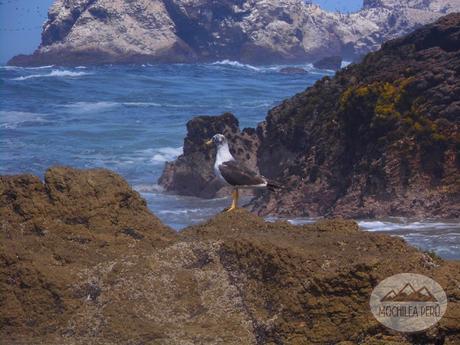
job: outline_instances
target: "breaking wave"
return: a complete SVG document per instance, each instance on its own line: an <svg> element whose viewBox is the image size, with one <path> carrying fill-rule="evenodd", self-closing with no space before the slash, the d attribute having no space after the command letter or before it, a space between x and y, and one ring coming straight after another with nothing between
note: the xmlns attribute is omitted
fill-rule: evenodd
<svg viewBox="0 0 460 345"><path fill-rule="evenodd" d="M69 103L71 104L62 105L62 107L74 110L81 113L86 112L99 111L115 107L120 104L116 102L101 101L97 102L87 102L81 101L83 102Z"/></svg>
<svg viewBox="0 0 460 345"><path fill-rule="evenodd" d="M97 111L116 107L120 106L133 107L158 107L163 106L162 104L153 102L119 102L103 101L89 102L81 101L83 102L78 102L61 105L60 106L65 108L74 109L80 112L86 112Z"/></svg>
<svg viewBox="0 0 460 345"><path fill-rule="evenodd" d="M14 80L25 80L34 78L38 78L59 77L80 77L86 75L90 74L89 73L83 72L77 72L65 70L53 70L48 74L34 74L26 76L22 76L15 78L11 79Z"/></svg>
<svg viewBox="0 0 460 345"><path fill-rule="evenodd" d="M157 184L137 184L139 185L134 185L133 187L137 192L142 193L160 193L164 192L164 188L161 186Z"/></svg>
<svg viewBox="0 0 460 345"><path fill-rule="evenodd" d="M223 60L212 63L212 65L228 66L240 68L251 69L249 70L259 71L262 69L249 64L244 64L237 61L230 60L224 59L226 60Z"/></svg>
<svg viewBox="0 0 460 345"><path fill-rule="evenodd" d="M213 63L210 65L219 66L227 66L237 68L250 70L255 71L268 73L279 72L284 68L289 67L299 68L303 69L308 72L314 74L322 75L327 74L332 74L336 71L328 70L320 70L315 68L312 63L296 64L286 64L258 66L254 66L249 64L245 64L237 61L229 60L222 60ZM348 66L351 62L344 61L342 64L342 68Z"/></svg>
<svg viewBox="0 0 460 345"><path fill-rule="evenodd" d="M34 112L11 111L0 111L0 128L7 129L13 129L19 126L24 123L40 123L49 122L43 116L43 114L33 113Z"/></svg>
<svg viewBox="0 0 460 345"><path fill-rule="evenodd" d="M447 229L451 228L455 225L451 223L433 222L425 221L427 222L417 222L419 221L403 223L386 221L372 220L364 220L358 222L359 226L364 229L368 231L385 231L408 230L414 230L435 229Z"/></svg>
<svg viewBox="0 0 460 345"><path fill-rule="evenodd" d="M154 150L154 152L153 156L151 159L152 163L162 163L175 160L177 157L183 153L183 147L174 148L172 147L165 147Z"/></svg>
<svg viewBox="0 0 460 345"><path fill-rule="evenodd" d="M0 66L0 69L11 70L37 70L53 68L55 66L53 65L48 65L44 66L30 67L10 66Z"/></svg>

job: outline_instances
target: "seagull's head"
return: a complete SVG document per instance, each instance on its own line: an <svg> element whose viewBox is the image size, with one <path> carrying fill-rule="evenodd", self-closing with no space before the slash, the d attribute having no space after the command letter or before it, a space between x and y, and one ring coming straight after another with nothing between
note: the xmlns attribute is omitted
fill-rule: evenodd
<svg viewBox="0 0 460 345"><path fill-rule="evenodd" d="M213 144L219 147L226 144L227 142L227 140L225 136L221 134L215 134L212 138L205 143L207 145L211 145Z"/></svg>

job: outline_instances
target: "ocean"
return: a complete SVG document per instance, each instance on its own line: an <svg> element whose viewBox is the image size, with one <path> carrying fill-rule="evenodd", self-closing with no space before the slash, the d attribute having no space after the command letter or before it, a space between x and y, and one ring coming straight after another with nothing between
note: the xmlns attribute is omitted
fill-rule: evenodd
<svg viewBox="0 0 460 345"><path fill-rule="evenodd" d="M281 66L251 66L232 61L221 61L216 63L191 65L185 64L128 66L114 66L62 68L53 66L32 68L0 67L0 174L32 173L42 177L48 166L61 165L83 168L104 167L121 174L147 201L150 208L162 221L176 229L205 220L223 209L230 201L226 198L207 200L164 193L156 183L166 161L170 161L181 155L186 122L196 115L218 115L229 110L239 118L241 128L255 126L264 119L268 110L286 98L304 90L325 75L333 76L333 71L318 70L309 65L297 66L308 70L308 74L280 74ZM442 257L460 259L460 223L455 220L442 220L391 218L376 220L358 220L365 231L384 232L399 237L424 250L433 251ZM311 219L289 219L294 225L311 221Z"/></svg>

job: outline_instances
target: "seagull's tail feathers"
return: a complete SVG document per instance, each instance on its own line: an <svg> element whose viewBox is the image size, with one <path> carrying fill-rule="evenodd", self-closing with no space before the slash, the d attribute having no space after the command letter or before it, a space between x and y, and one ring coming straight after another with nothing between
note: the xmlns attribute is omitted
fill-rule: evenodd
<svg viewBox="0 0 460 345"><path fill-rule="evenodd" d="M267 181L267 189L273 192L277 190L282 188L283 187L279 184L273 181Z"/></svg>

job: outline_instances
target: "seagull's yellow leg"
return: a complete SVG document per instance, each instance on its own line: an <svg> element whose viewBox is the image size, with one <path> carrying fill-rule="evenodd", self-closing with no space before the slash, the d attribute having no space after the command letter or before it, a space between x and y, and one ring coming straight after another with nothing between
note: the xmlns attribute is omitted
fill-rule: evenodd
<svg viewBox="0 0 460 345"><path fill-rule="evenodd" d="M232 193L232 202L231 207L225 212L229 212L235 210L238 206L239 193L237 188L235 188Z"/></svg>

